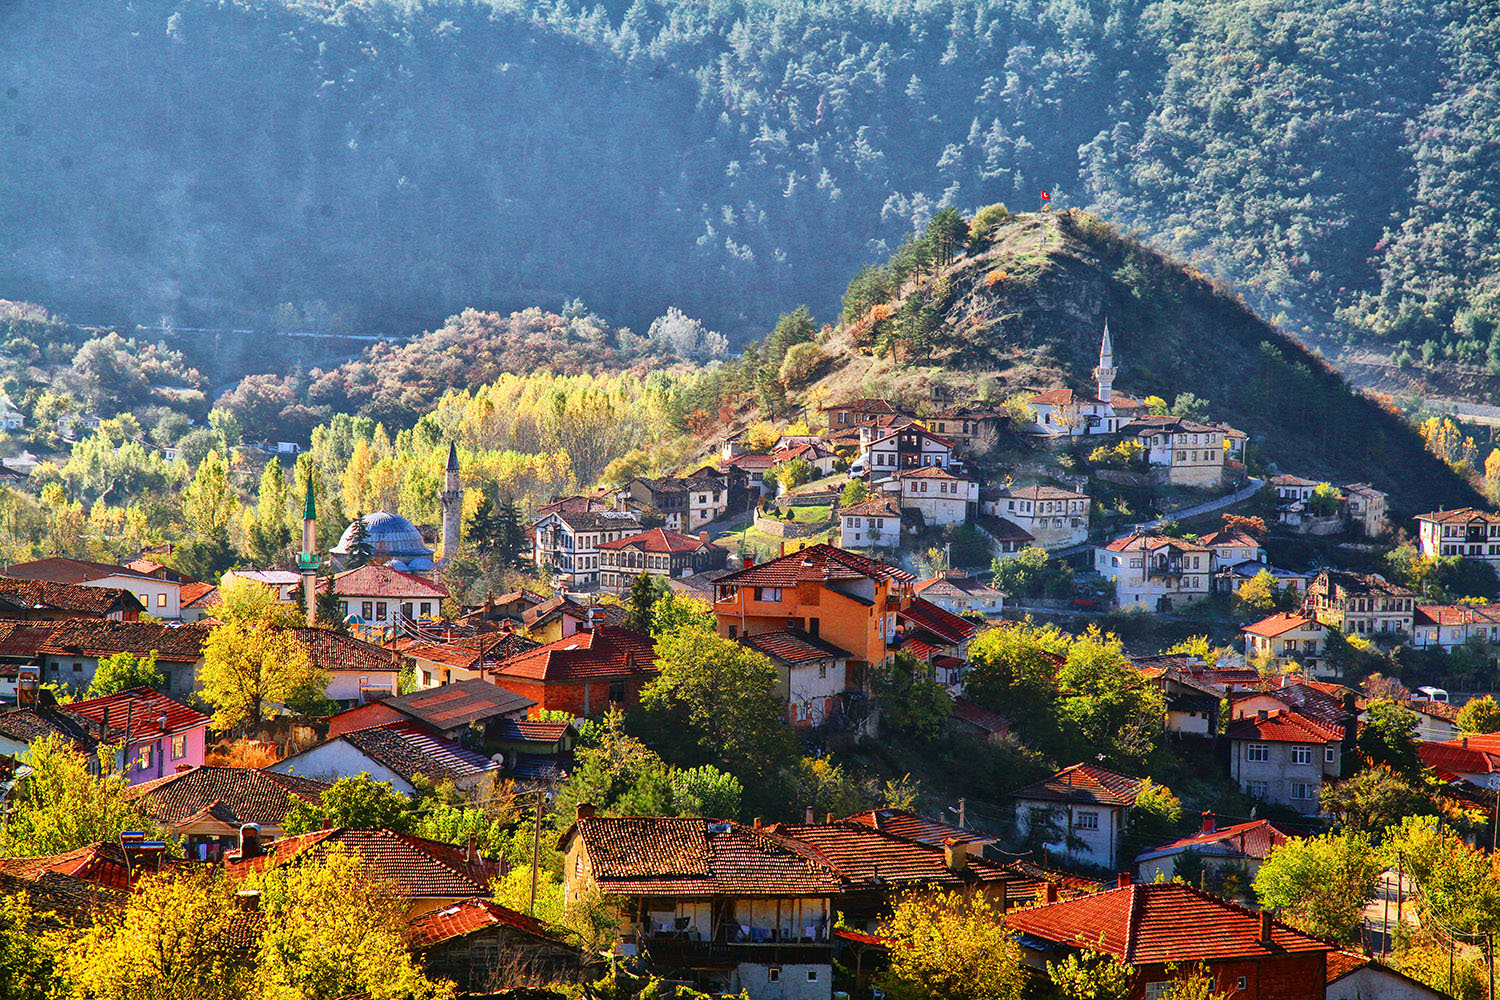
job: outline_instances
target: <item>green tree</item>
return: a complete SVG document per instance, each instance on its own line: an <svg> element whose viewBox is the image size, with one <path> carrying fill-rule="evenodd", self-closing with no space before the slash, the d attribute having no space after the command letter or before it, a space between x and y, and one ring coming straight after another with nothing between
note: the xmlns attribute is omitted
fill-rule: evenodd
<svg viewBox="0 0 1500 1000"><path fill-rule="evenodd" d="M1009 595L1020 597L1066 597L1072 592L1073 575L1070 565L1051 558L1045 550L1038 547L1029 547L1009 558L996 558L992 565L993 583L996 588Z"/></svg>
<svg viewBox="0 0 1500 1000"><path fill-rule="evenodd" d="M1102 752L1117 766L1143 765L1155 752L1165 731L1166 708L1161 691L1149 684L1127 656L1119 639L1092 626L1071 644L1058 674L1060 693L1058 712L1064 731L1073 742L1074 756Z"/></svg>
<svg viewBox="0 0 1500 1000"><path fill-rule="evenodd" d="M312 861L270 869L258 878L260 910L264 917L255 966L256 991L269 1000L326 1000L353 995L369 996L372 1000L425 1000L452 996L452 985L428 981L414 964L403 938L408 903L396 888L370 879L355 856L335 849Z"/></svg>
<svg viewBox="0 0 1500 1000"><path fill-rule="evenodd" d="M642 704L674 720L681 738L692 744L692 763L711 763L739 777L747 787L763 788L794 757L791 730L784 722L786 705L777 691L777 669L767 657L731 640L703 629L689 628L666 633L657 641L655 666L659 673L642 692Z"/></svg>
<svg viewBox="0 0 1500 1000"><path fill-rule="evenodd" d="M1275 610L1281 602L1281 592L1273 575L1267 570L1261 570L1256 576L1242 585L1236 593L1237 602L1245 609L1256 612L1270 612Z"/></svg>
<svg viewBox="0 0 1500 1000"><path fill-rule="evenodd" d="M254 946L244 940L244 920L235 886L220 867L197 866L185 872L144 878L117 906L108 907L63 953L62 978L74 996L100 1000L135 1000L142 997L167 1000L233 1000L254 994L252 985Z"/></svg>
<svg viewBox="0 0 1500 1000"><path fill-rule="evenodd" d="M1184 392L1177 395L1172 405L1171 415L1187 419L1200 421L1206 419L1208 412L1208 402L1189 392Z"/></svg>
<svg viewBox="0 0 1500 1000"><path fill-rule="evenodd" d="M1409 780L1419 780L1423 765L1417 751L1419 720L1414 712L1392 701L1384 700L1370 705L1366 713L1366 723L1361 727L1356 740L1357 749L1369 764L1387 766L1393 773Z"/></svg>
<svg viewBox="0 0 1500 1000"><path fill-rule="evenodd" d="M35 912L28 893L21 892L0 897L0 995L9 1000L52 1000L56 995L57 966L59 959L68 953L56 935L40 933L35 925L41 915Z"/></svg>
<svg viewBox="0 0 1500 1000"><path fill-rule="evenodd" d="M525 539L525 533L518 505L513 497L507 496L501 505L498 515L497 547L502 565L509 568L524 569L529 565L529 556Z"/></svg>
<svg viewBox="0 0 1500 1000"><path fill-rule="evenodd" d="M1500 882L1489 854L1464 842L1456 832L1430 815L1404 817L1400 826L1387 831L1386 853L1397 856L1419 888L1422 901L1443 926L1471 934L1500 933Z"/></svg>
<svg viewBox="0 0 1500 1000"><path fill-rule="evenodd" d="M1398 824L1405 816L1430 812L1434 809L1433 801L1422 789L1383 766L1367 767L1348 780L1332 784L1323 784L1320 797L1324 812L1333 817L1340 827L1370 833L1378 837L1388 827Z"/></svg>
<svg viewBox="0 0 1500 1000"><path fill-rule="evenodd" d="M716 626L711 607L704 602L690 596L668 591L654 603L649 634L655 639L661 639L664 635L683 629L694 629L713 632Z"/></svg>
<svg viewBox="0 0 1500 1000"><path fill-rule="evenodd" d="M1309 511L1316 516L1327 517L1336 515L1343 501L1343 496L1340 490L1327 482L1317 484L1307 502Z"/></svg>
<svg viewBox="0 0 1500 1000"><path fill-rule="evenodd" d="M766 472L765 477L768 481L779 484L783 492L788 492L813 480L816 474L814 468L807 460L798 458L779 464Z"/></svg>
<svg viewBox="0 0 1500 1000"><path fill-rule="evenodd" d="M126 795L128 781L116 770L116 758L110 747L99 748L99 776L90 773L89 762L65 737L49 734L33 742L20 756L20 761L33 770L12 800L7 822L0 825L0 856L35 856L60 854L101 841L116 841L123 830L156 830L155 826Z"/></svg>
<svg viewBox="0 0 1500 1000"><path fill-rule="evenodd" d="M1028 978L1021 964L1019 948L1005 926L1003 907L980 894L911 892L899 898L890 917L880 926L880 934L891 942L889 972L880 980L885 992L895 1000L1018 1000L1027 995Z"/></svg>
<svg viewBox="0 0 1500 1000"><path fill-rule="evenodd" d="M1127 1000L1131 993L1135 977L1133 967L1116 959L1111 955L1085 947L1082 951L1069 954L1063 961L1047 963L1047 973L1059 1000Z"/></svg>
<svg viewBox="0 0 1500 1000"><path fill-rule="evenodd" d="M1471 734L1486 734L1500 731L1500 706L1491 694L1471 699L1458 711L1456 722L1459 732Z"/></svg>
<svg viewBox="0 0 1500 1000"><path fill-rule="evenodd" d="M283 829L290 834L306 833L329 828L386 829L401 833L411 832L414 821L412 801L404 794L396 791L389 782L376 781L367 774L362 773L354 776L341 778L321 793L317 804L299 800L294 802L284 818Z"/></svg>
<svg viewBox="0 0 1500 1000"><path fill-rule="evenodd" d="M1171 789L1147 778L1142 784L1134 807L1131 812L1128 829L1123 840L1125 856L1132 857L1150 847L1171 839L1182 819L1182 808L1180 800L1172 793Z"/></svg>
<svg viewBox="0 0 1500 1000"><path fill-rule="evenodd" d="M254 517L249 524L246 537L248 554L255 565L261 567L273 566L283 559L293 540L293 534L289 522L290 493L285 475L278 460L273 458L267 462L260 479L257 504Z"/></svg>
<svg viewBox="0 0 1500 1000"><path fill-rule="evenodd" d="M876 498L876 494L861 480L851 478L846 484L841 492L840 503L842 507L850 507Z"/></svg>
<svg viewBox="0 0 1500 1000"><path fill-rule="evenodd" d="M93 698L106 696L139 687L160 689L166 681L157 666L157 652L153 650L140 656L126 651L100 658L88 690L88 697Z"/></svg>
<svg viewBox="0 0 1500 1000"><path fill-rule="evenodd" d="M876 668L872 684L874 697L881 709L883 723L893 731L927 740L937 739L945 732L952 708L952 700L944 686L938 680L933 666L903 650L896 653L885 668Z"/></svg>
<svg viewBox="0 0 1500 1000"><path fill-rule="evenodd" d="M346 552L348 568L358 568L369 564L374 557L375 551L369 539L363 512L358 512L351 524L352 530Z"/></svg>
<svg viewBox="0 0 1500 1000"><path fill-rule="evenodd" d="M654 623L654 608L665 595L666 587L663 579L643 571L633 579L626 606L626 626L642 634L650 634Z"/></svg>
<svg viewBox="0 0 1500 1000"><path fill-rule="evenodd" d="M1364 908L1374 893L1376 879L1384 867L1384 861L1367 834L1350 829L1337 834L1293 839L1274 849L1254 877L1254 888L1262 906L1273 909L1285 919L1314 934L1346 942L1357 942Z"/></svg>

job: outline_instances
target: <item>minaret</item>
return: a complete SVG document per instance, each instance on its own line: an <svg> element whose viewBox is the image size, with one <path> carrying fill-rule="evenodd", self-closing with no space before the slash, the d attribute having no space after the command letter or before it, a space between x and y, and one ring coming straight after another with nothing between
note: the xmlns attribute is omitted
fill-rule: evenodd
<svg viewBox="0 0 1500 1000"><path fill-rule="evenodd" d="M316 552L315 515L315 504L312 478L309 473L306 491L303 519L302 546L297 558L298 567L302 578L303 596L306 608L307 624L312 627L316 622L316 577L322 561Z"/></svg>
<svg viewBox="0 0 1500 1000"><path fill-rule="evenodd" d="M455 445L450 442L445 475L445 486L439 497L442 511L441 545L443 562L450 560L456 553L460 544L462 508L464 493L459 476L459 465Z"/></svg>
<svg viewBox="0 0 1500 1000"><path fill-rule="evenodd" d="M1097 399L1106 404L1110 404L1112 396L1112 384L1118 370L1113 365L1111 340L1106 319L1102 339L1099 358L1099 365L1094 370L1097 386Z"/></svg>

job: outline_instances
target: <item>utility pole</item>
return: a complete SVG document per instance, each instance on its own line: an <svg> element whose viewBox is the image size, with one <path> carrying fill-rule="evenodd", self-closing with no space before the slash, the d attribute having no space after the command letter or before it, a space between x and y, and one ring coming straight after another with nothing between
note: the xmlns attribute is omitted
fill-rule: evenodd
<svg viewBox="0 0 1500 1000"><path fill-rule="evenodd" d="M542 815L543 791L539 788L536 794L536 803L534 815L534 836L531 874L530 899L528 909L528 915L534 916L537 889L540 835L540 827Z"/></svg>

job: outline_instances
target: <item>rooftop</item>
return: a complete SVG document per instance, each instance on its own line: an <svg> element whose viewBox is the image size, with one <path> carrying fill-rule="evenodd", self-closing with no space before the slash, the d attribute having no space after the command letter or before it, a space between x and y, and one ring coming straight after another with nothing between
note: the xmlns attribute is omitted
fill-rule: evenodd
<svg viewBox="0 0 1500 1000"><path fill-rule="evenodd" d="M1269 742L1286 742L1323 744L1342 741L1344 734L1343 728L1318 721L1294 710L1284 711L1266 712L1265 717L1247 715L1228 723L1225 732L1226 738L1232 740L1253 740Z"/></svg>
<svg viewBox="0 0 1500 1000"><path fill-rule="evenodd" d="M1294 630L1308 628L1322 631L1324 627L1314 618L1295 613L1280 612L1243 627L1241 631L1268 638L1273 638Z"/></svg>
<svg viewBox="0 0 1500 1000"><path fill-rule="evenodd" d="M268 844L263 855L243 860L233 853L225 860L231 875L266 870L325 854L329 850L340 846L356 856L369 877L391 883L402 896L410 899L433 898L464 898L489 895L489 881L502 873L500 864L466 852L466 848L385 830L359 830L336 828L281 839Z"/></svg>
<svg viewBox="0 0 1500 1000"><path fill-rule="evenodd" d="M0 576L0 614L9 608L18 613L37 611L100 617L115 612L141 612L146 610L134 594L123 588L88 586L80 584Z"/></svg>
<svg viewBox="0 0 1500 1000"><path fill-rule="evenodd" d="M616 550L628 548L634 548L653 553L672 553L696 551L701 548L706 548L708 543L696 536L688 535L665 528L656 528L616 540L601 543L598 548L602 550Z"/></svg>
<svg viewBox="0 0 1500 1000"><path fill-rule="evenodd" d="M832 659L850 659L853 654L797 628L788 628L780 631L743 636L740 640L742 644L783 663L793 666Z"/></svg>
<svg viewBox="0 0 1500 1000"><path fill-rule="evenodd" d="M1433 512L1416 515L1416 520L1438 524L1467 523L1478 522L1486 524L1500 524L1500 514L1480 510L1470 507Z"/></svg>
<svg viewBox="0 0 1500 1000"><path fill-rule="evenodd" d="M592 629L578 632L498 662L487 668L498 678L515 678L564 683L589 679L618 678L655 674L655 655L652 640L647 636L622 626L598 625Z"/></svg>
<svg viewBox="0 0 1500 1000"><path fill-rule="evenodd" d="M208 716L173 700L167 696L145 687L138 687L103 697L73 702L66 706L67 712L101 724L108 719L106 738L112 740L123 737L128 726L133 744L156 736L172 734L207 726L210 720Z"/></svg>
<svg viewBox="0 0 1500 1000"><path fill-rule="evenodd" d="M409 598L439 600L449 596L449 591L442 584L414 574L373 563L337 574L332 581L334 593L342 596L404 599ZM326 592L329 584L326 578L318 582L319 592Z"/></svg>
<svg viewBox="0 0 1500 1000"><path fill-rule="evenodd" d="M559 938L562 933L535 918L500 905L492 900L477 896L425 914L412 921L407 930L407 942L413 949L422 949L498 926L506 926L533 936L554 939Z"/></svg>
<svg viewBox="0 0 1500 1000"><path fill-rule="evenodd" d="M120 621L108 619L70 618L58 624L45 644L40 648L40 652L63 655L107 656L122 652L140 655L155 651L160 660L181 663L194 663L202 657L202 647L211 632L210 625L198 622L171 624L149 620Z"/></svg>
<svg viewBox="0 0 1500 1000"><path fill-rule="evenodd" d="M938 820L932 820L906 809L885 808L867 810L848 817L845 822L859 824L883 831L888 834L940 848L947 841L969 844L985 844L995 842L994 838Z"/></svg>
<svg viewBox="0 0 1500 1000"><path fill-rule="evenodd" d="M407 779L419 774L437 783L447 780L458 782L501 769L498 763L457 743L432 734L419 724L409 722L348 732L338 737L368 757Z"/></svg>
<svg viewBox="0 0 1500 1000"><path fill-rule="evenodd" d="M1143 779L1126 776L1095 765L1079 763L1063 769L1051 776L1011 793L1012 798L1034 800L1094 804L1108 806L1133 806L1141 789Z"/></svg>
<svg viewBox="0 0 1500 1000"><path fill-rule="evenodd" d="M127 798L141 801L143 808L159 822L172 826L206 811L233 828L248 822L279 827L295 800L315 802L329 784L290 774L276 774L263 769L201 766L190 770L133 786L126 793Z"/></svg>
<svg viewBox="0 0 1500 1000"><path fill-rule="evenodd" d="M65 557L49 557L33 561L13 564L4 570L4 575L13 578L48 581L67 584L85 584L96 580L119 576L144 580L153 579L150 575L121 566Z"/></svg>
<svg viewBox="0 0 1500 1000"><path fill-rule="evenodd" d="M803 580L818 581L862 578L903 583L915 580L914 575L898 567L826 544L820 543L790 554L720 577L716 586L789 586Z"/></svg>

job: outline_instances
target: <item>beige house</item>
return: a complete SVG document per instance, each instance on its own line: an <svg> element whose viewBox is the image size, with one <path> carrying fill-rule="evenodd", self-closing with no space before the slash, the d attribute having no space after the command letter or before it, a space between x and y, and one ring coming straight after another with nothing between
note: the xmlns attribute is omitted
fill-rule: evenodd
<svg viewBox="0 0 1500 1000"><path fill-rule="evenodd" d="M1431 557L1446 557L1455 556L1500 568L1500 514L1469 508L1417 515L1418 541L1422 554Z"/></svg>
<svg viewBox="0 0 1500 1000"><path fill-rule="evenodd" d="M1212 550L1214 571L1237 566L1245 562L1257 562L1264 563L1266 559L1266 551L1257 539L1242 531L1221 530L1199 538L1200 542Z"/></svg>
<svg viewBox="0 0 1500 1000"><path fill-rule="evenodd" d="M1354 528L1365 537L1374 538L1384 534L1388 526L1388 495L1366 483L1355 483L1342 487L1346 512Z"/></svg>
<svg viewBox="0 0 1500 1000"><path fill-rule="evenodd" d="M962 525L978 513L978 484L968 477L938 466L928 466L903 470L881 484L883 489L897 497L903 511L915 511L920 514L926 527Z"/></svg>
<svg viewBox="0 0 1500 1000"><path fill-rule="evenodd" d="M1376 575L1366 575L1334 570L1322 570L1308 587L1303 609L1325 625L1336 628L1345 634L1409 636L1414 629L1415 593Z"/></svg>
<svg viewBox="0 0 1500 1000"><path fill-rule="evenodd" d="M1092 501L1086 494L1054 486L1033 485L1022 487L1009 486L980 491L980 509L982 514L1003 518L1032 536L1034 545L1049 550L1079 544L1087 539Z"/></svg>
<svg viewBox="0 0 1500 1000"><path fill-rule="evenodd" d="M1134 439L1144 447L1147 462L1156 477L1169 485L1210 488L1220 486L1225 481L1227 464L1225 445L1226 427L1214 424L1206 424L1174 416L1153 416L1140 416L1120 430L1121 434Z"/></svg>
<svg viewBox="0 0 1500 1000"><path fill-rule="evenodd" d="M840 546L845 549L894 548L900 547L901 514L899 501L894 496L882 496L840 510Z"/></svg>
<svg viewBox="0 0 1500 1000"><path fill-rule="evenodd" d="M1137 533L1116 540L1095 550L1095 568L1103 576L1115 583L1117 607L1165 611L1204 599L1210 594L1212 552L1208 547L1196 542L1167 536Z"/></svg>
<svg viewBox="0 0 1500 1000"><path fill-rule="evenodd" d="M1002 418L1002 414L977 406L954 406L921 418L922 423L932 432L953 442L957 448L971 453L984 447L993 437Z"/></svg>
<svg viewBox="0 0 1500 1000"><path fill-rule="evenodd" d="M1294 662L1302 666L1311 677L1326 672L1325 651L1326 627L1315 618L1301 614L1289 613L1278 613L1242 628L1247 656L1269 656L1282 669Z"/></svg>
<svg viewBox="0 0 1500 1000"><path fill-rule="evenodd" d="M1119 860L1123 837L1128 827L1130 814L1142 787L1142 779L1122 775L1091 764L1076 764L1013 793L1018 835L1070 860L1105 868L1113 868Z"/></svg>

